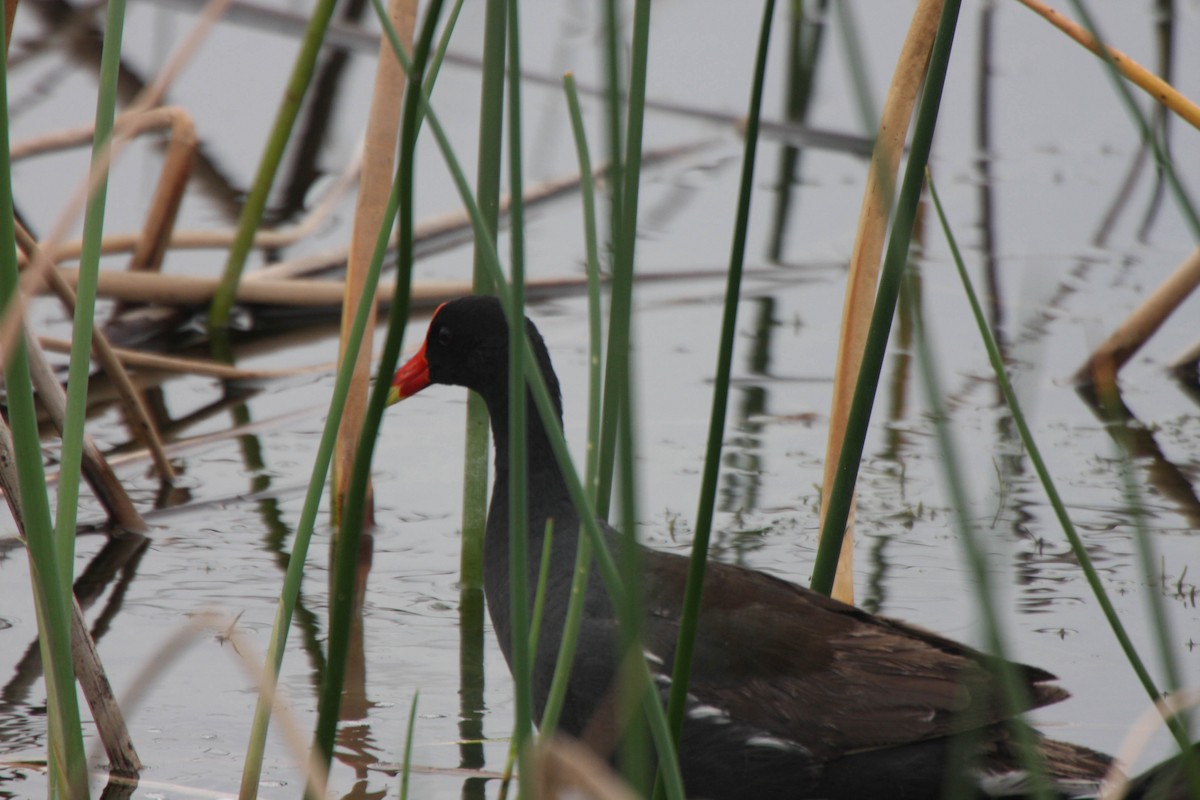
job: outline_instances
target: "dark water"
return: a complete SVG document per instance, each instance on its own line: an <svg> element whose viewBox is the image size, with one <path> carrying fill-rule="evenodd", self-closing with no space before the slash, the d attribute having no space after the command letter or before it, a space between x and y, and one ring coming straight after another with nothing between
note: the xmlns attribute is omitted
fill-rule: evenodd
<svg viewBox="0 0 1200 800"><path fill-rule="evenodd" d="M1169 376L1165 364L1196 339L1196 299L1186 303L1123 373L1123 396L1141 433L1133 471L1165 575L1148 585L1136 558L1115 441L1067 380L1088 351L1192 250L1196 239L1148 162L1123 191L1141 142L1098 63L1016 4L967 3L964 9L932 161L935 179L978 286L994 285L994 315L1019 394L1069 510L1141 651L1152 653L1146 600L1160 594L1172 618L1171 646L1191 687L1200 684L1200 614L1195 605L1200 427L1196 393ZM256 692L240 661L263 651L333 378L324 372L232 391L209 378L174 378L151 390L180 448L182 506L154 515L145 544L115 553L98 534L80 538L77 575L98 572L87 613L118 695L168 646L179 657L155 675L129 722L147 772L138 797L234 795ZM806 583L815 547L818 494L842 287L867 165L851 152L805 148L792 179L781 174L786 144L770 139L761 147L715 548L719 556ZM489 630L484 637L483 744L459 742L475 730L460 724L458 546L463 392L439 387L391 411L382 434L375 471L378 519L363 607L358 688L349 699L332 780L337 794L395 794L397 779L382 768L401 760L409 702L421 690L414 761L423 767L502 769L511 717L510 679ZM1054 736L1113 751L1146 703L1075 564L1002 406L939 229L927 222L914 268L971 495L971 517L984 535L1014 656L1059 674L1075 697L1037 715ZM641 532L655 547L686 548L696 503L723 282L712 276L727 261L741 142L729 123L663 110L647 118L647 149L704 143L702 148L649 169L644 180L637 268L645 275L691 277L643 283L635 298ZM902 343L894 337L859 487L858 602L968 641L982 639L918 378ZM206 158L183 207L183 228L225 227L237 212L234 198L252 172L296 43L281 29L223 23L169 96L194 114ZM757 14L734 3L656 5L649 97L735 117L744 113ZM42 757L45 735L27 560L6 522L0 550L0 750L5 761ZM55 31L51 6L30 3L19 14L12 71L15 140L88 120L94 72ZM599 85L598 31L590 3L524 3L526 67L550 78L571 69L584 84ZM327 528L314 543L282 678L302 741L314 723L314 680L325 638ZM567 437L582 448L587 325L583 298L568 294L530 309L549 343L566 390ZM364 119L374 60L352 54L334 87L315 169L337 174L353 154ZM584 237L574 196L533 210L527 232L531 278L580 275ZM575 171L563 102L556 87L526 87L527 185ZM15 175L18 202L37 230L47 230L85 161L78 153L23 162ZM195 19L190 12L139 2L129 10L126 62L146 80ZM828 34L809 122L852 138L862 134L837 27ZM239 357L240 366L272 368L325 364L335 357L334 329L316 321L287 336L260 336ZM136 230L156 180L160 151L140 144L113 177L108 230ZM883 96L911 3L860 8L859 26L876 103ZM472 153L479 78L474 69L450 63L436 88L436 104L464 159ZM1124 50L1150 66L1161 56L1152 11L1142 4L1106 4L1099 17ZM428 143L422 148L420 219L457 206L439 156ZM303 780L274 725L262 796L295 797ZM289 257L344 243L353 203L343 200L317 233L281 253ZM461 246L422 259L421 279L466 280L471 253ZM1170 143L1184 182L1196 185L1197 134L1175 120ZM216 275L224 254L196 250L169 255L166 271ZM0 795L44 795L44 779L35 769L3 768ZM158 494L143 460L131 456L119 470L147 512ZM461 775L421 773L413 777L413 797L461 795ZM776 35L767 115L784 117L784 34ZM1197 51L1176 46L1171 65L1184 93L1199 95ZM116 448L129 438L117 413L106 409L90 428L102 445ZM477 52L481 14L469 8L455 36L456 54ZM225 616L181 651L172 639L210 610ZM1185 4L1170 35L1178 46L1198 34L1197 9ZM61 333L61 312L41 306L39 323ZM589 107L595 153L601 151L600 109ZM289 171L302 203L305 170ZM1146 761L1169 751L1160 734ZM101 517L87 497L80 518ZM224 635L235 618L241 647ZM978 61L990 53L985 82Z"/></svg>

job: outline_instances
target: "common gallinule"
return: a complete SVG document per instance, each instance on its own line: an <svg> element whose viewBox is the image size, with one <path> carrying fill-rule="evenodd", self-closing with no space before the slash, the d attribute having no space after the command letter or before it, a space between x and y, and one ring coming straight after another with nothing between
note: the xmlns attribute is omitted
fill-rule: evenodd
<svg viewBox="0 0 1200 800"><path fill-rule="evenodd" d="M680 751L681 768L689 796L712 798L938 798L951 770L983 796L1021 797L1027 787L997 690L996 660L967 646L887 617L877 616L758 571L714 562L708 568ZM484 541L484 587L489 610L504 656L511 661L508 450L508 325L498 300L490 297L466 297L443 304L434 314L423 348L396 373L391 401L406 398L432 384L462 385L482 395L490 414L495 444L495 479ZM571 585L579 519L531 398L528 419L529 553L540 553L547 520L553 519L553 536L542 628L533 671L534 710L540 721L548 694ZM560 726L609 756L614 744L614 678L619 626L595 568L588 585L581 636ZM682 556L647 549L643 552L645 617L643 631L646 661L661 690L669 686L687 566ZM1038 743L1057 791L1067 798L1092 794L1111 759L1087 748L1041 738ZM1016 665L1033 709L1067 697L1043 669ZM561 393L544 341L528 319L525 327L561 419ZM968 768L950 770L953 743L969 740L973 757ZM529 587L536 587L537 559L531 559ZM615 547L617 533L605 525L604 532Z"/></svg>

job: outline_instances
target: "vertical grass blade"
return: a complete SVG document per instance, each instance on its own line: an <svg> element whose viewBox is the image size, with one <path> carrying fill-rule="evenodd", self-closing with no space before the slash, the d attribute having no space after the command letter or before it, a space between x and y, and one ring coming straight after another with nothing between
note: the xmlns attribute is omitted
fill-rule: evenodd
<svg viewBox="0 0 1200 800"><path fill-rule="evenodd" d="M79 496L88 382L91 363L92 333L107 190L107 152L110 145L115 114L116 86L120 62L125 6L124 0L112 0L107 8L93 140L91 167L95 189L88 199L84 222L83 241L73 318L72 343L66 388L67 404L63 427L60 471L55 522L58 559L64 586L71 586L73 579L75 529ZM97 179L94 173L103 169L103 176Z"/></svg>
<svg viewBox="0 0 1200 800"><path fill-rule="evenodd" d="M847 423L846 434L822 530L811 583L814 590L829 594L833 586L837 562L851 505L871 412L917 212L926 164L929 156L961 3L957 0L946 0L931 54L904 178L901 187L878 289L876 303Z"/></svg>
<svg viewBox="0 0 1200 800"><path fill-rule="evenodd" d="M667 715L676 743L680 739L711 531L719 476L741 282L744 264L763 90L775 4L774 0L765 0L763 7L748 113L736 219L733 233L714 383L711 413L696 524L680 623L680 630L673 670Z"/></svg>
<svg viewBox="0 0 1200 800"><path fill-rule="evenodd" d="M72 582L62 580L63 571L54 538L30 376L23 335L18 335L4 369L8 411L20 488L19 500L32 580L47 694L48 755L49 775L52 793L73 798L88 797L87 773L70 643ZM7 84L7 62L0 64L0 308L15 308L19 285L10 154Z"/></svg>
<svg viewBox="0 0 1200 800"><path fill-rule="evenodd" d="M210 305L208 323L213 330L226 328L247 257L267 203L272 186L313 73L318 55L335 6L334 0L318 0L313 10L284 94L250 191L247 195L239 220L236 237L226 261L221 282Z"/></svg>
<svg viewBox="0 0 1200 800"><path fill-rule="evenodd" d="M634 9L629 84L626 88L627 106L626 132L623 141L618 136L613 140L621 143L624 157L619 159L616 146L612 163L620 172L619 182L614 179L612 188L613 252L610 311L600 444L597 452L598 466L597 511L606 518L610 507L621 406L627 403L621 397L628 390L631 310L645 101L645 89L648 64L650 0L637 0ZM610 79L619 73L615 62L617 54L610 54ZM620 95L619 85L609 85L610 98ZM619 117L619 104L610 101L610 113ZM610 18L614 25L618 13L610 8ZM609 48L617 47L613 38ZM610 37L616 37L615 31L610 31Z"/></svg>
<svg viewBox="0 0 1200 800"><path fill-rule="evenodd" d="M512 621L512 672L515 689L514 747L518 763L518 778L521 796L533 797L534 777L528 744L531 740L533 723L532 675L534 654L531 650L529 591L528 581L529 545L527 474L526 466L527 392L524 379L525 365L525 337L520 334L525 326L523 204L519 11L517 0L507 0L508 68L508 103L511 265L509 320L509 491L510 598Z"/></svg>
<svg viewBox="0 0 1200 800"><path fill-rule="evenodd" d="M486 232L485 236L494 253L498 229L501 167L503 156L502 147L507 14L504 0L488 0L485 8L483 54L481 78L480 114L475 197ZM470 392L467 398L461 557L461 579L464 585L482 590L482 552L488 500L488 471L489 423L487 410L481 398ZM473 274L473 289L478 295L494 292L494 280L486 263L489 255L476 232Z"/></svg>
<svg viewBox="0 0 1200 800"><path fill-rule="evenodd" d="M377 380L372 390L359 439L355 462L347 490L343 521L334 557L327 662L320 693L313 757L328 769L338 720L348 644L358 551L364 520L364 510L371 462L390 384L389 380ZM397 245L398 274L388 320L388 330L380 360L382 374L390 376L398 360L408 316L413 258L413 208L415 151L420 100L428 90L424 83L424 68L428 60L443 0L431 0L412 59L407 58L380 0L372 0L380 21L409 77L406 89L397 174L399 239ZM385 232L381 231L376 257L381 260ZM364 297L373 296L373 290L364 293ZM308 794L314 796L313 787L309 787Z"/></svg>
<svg viewBox="0 0 1200 800"><path fill-rule="evenodd" d="M594 458L600 426L601 350L602 346L598 242L595 212L595 196L591 162L577 90L573 75L567 74L563 80L580 169L587 261L589 329L588 436L584 486L594 504L595 500L597 462ZM540 725L540 736L551 737L556 729L577 646L586 588L592 557L591 541L583 530L567 532L578 537L574 575L554 674Z"/></svg>
<svg viewBox="0 0 1200 800"><path fill-rule="evenodd" d="M625 592L623 579L605 543L594 508L572 463L562 432L556 425L557 415L540 372L536 366L525 336L526 379L539 414L545 426L551 448L562 471L572 501L580 511L580 517L592 545L597 567L615 606L621 607ZM424 108L429 127L469 216L476 241L485 251L488 268L496 284L496 295L504 307L509 303L509 291L495 251L463 170L454 155L447 135L429 101L427 87L421 86L418 100ZM660 755L660 765L665 768L668 795L672 798L683 798L682 782L663 709L649 690L645 696L644 706L649 715L651 732ZM386 345L381 360L380 371L387 375L395 368L399 345L393 354ZM643 660L637 659L632 667L641 672L640 679L644 685L650 686L649 673ZM403 64L410 61L385 23L385 30Z"/></svg>
<svg viewBox="0 0 1200 800"><path fill-rule="evenodd" d="M409 783L416 717L419 698L419 690L414 692L407 723L399 795L400 800L407 800Z"/></svg>
<svg viewBox="0 0 1200 800"><path fill-rule="evenodd" d="M918 360L936 435L944 479L967 562L974 580L980 615L984 623L984 639L987 650L997 657L995 665L1005 706L1013 716L1012 732L1020 760L1028 774L1031 795L1039 800L1051 800L1053 796L1047 780L1045 766L1036 745L1036 734L1017 716L1031 705L1027 688L1018 674L1018 666L1005 658L1007 650L994 603L986 553L979 543L970 516L971 506L961 479L962 473L937 378L934 357L927 341L922 313L914 314Z"/></svg>
<svg viewBox="0 0 1200 800"><path fill-rule="evenodd" d="M1083 541L1068 514L1026 420L1007 374L999 348L991 331L946 218L934 185L930 180L930 192L978 328L999 386L1030 460L1047 494L1048 499L1084 576L1131 667L1152 702L1158 702L1161 694L1106 592ZM1186 728L1177 716L1167 720L1167 725L1184 753L1189 753L1191 745ZM1188 775L1194 789L1200 789L1200 767L1195 758L1188 758Z"/></svg>

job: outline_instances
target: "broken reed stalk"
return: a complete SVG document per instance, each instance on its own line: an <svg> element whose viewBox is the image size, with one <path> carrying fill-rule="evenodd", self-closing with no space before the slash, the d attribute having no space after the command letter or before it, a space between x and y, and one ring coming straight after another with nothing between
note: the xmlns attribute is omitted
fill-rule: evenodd
<svg viewBox="0 0 1200 800"><path fill-rule="evenodd" d="M1107 45L1103 46L1084 28L1038 0L1019 0L1026 6L1093 53L1102 58L1106 55L1122 75L1157 101L1193 127L1200 128L1200 107L1168 83L1121 51Z"/></svg>
<svg viewBox="0 0 1200 800"><path fill-rule="evenodd" d="M132 430L134 437L143 443L151 453L160 479L166 482L173 482L177 476L167 456L156 427L137 390L115 353L112 346L100 328L92 328L92 348L94 357L113 382L121 398L127 423ZM59 298L69 315L73 315L75 310L75 296L73 290L60 275L52 259L40 254L38 244L21 223L16 221L16 237L20 248L27 256L31 263L42 257L52 267L45 274L48 284Z"/></svg>
<svg viewBox="0 0 1200 800"><path fill-rule="evenodd" d="M69 197L45 239L40 258L33 258L21 275L19 288L8 305L0 310L0 363L7 363L11 355L11 349L24 321L26 299L40 292L46 281L45 273L53 269L53 260L48 257L58 243L64 240L67 232L80 217L88 198L124 148L125 142L110 139L108 145L97 154L90 173ZM195 25L169 58L166 65L151 84L142 90L130 105L130 113L155 107L184 66L188 63L232 0L209 0Z"/></svg>
<svg viewBox="0 0 1200 800"><path fill-rule="evenodd" d="M256 231L253 246L260 249L281 249L294 244L317 231L332 213L341 199L353 186L359 173L360 159L356 157L348 164L332 187L299 223L281 228ZM308 254L262 267L244 274L243 281L304 276L334 268L348 261L348 247L335 247L319 253ZM230 246L237 234L233 228L207 230L174 230L169 240L169 249L222 249ZM470 219L464 210L458 210L430 218L418 224L414 230L414 240L419 243L436 238L470 233ZM582 181L577 173L548 180L527 191L525 195L526 206L548 201L577 191ZM100 252L107 254L134 251L142 237L141 233L106 234ZM693 153L705 146L707 141L667 147L650 152L643 160L648 163L658 163ZM50 252L59 261L71 260L80 256L81 240L68 240L55 245ZM51 149L55 144L40 139L14 148L15 153L28 156L34 148ZM593 169L593 177L600 180L608 172L607 164ZM501 212L507 212L511 198L501 197ZM79 131L72 131L61 135L79 138Z"/></svg>
<svg viewBox="0 0 1200 800"><path fill-rule="evenodd" d="M341 200L353 187L358 177L361 160L357 155L348 164L329 189L304 217L294 224L276 229L260 229L255 235L253 246L260 249L281 249L293 245L318 231L331 215ZM223 249L231 246L237 231L232 228L207 230L173 230L166 242L166 249ZM101 253L105 255L135 251L145 237L144 232L106 233L101 245ZM58 243L51 255L60 261L77 259L81 252L83 243L79 238ZM329 260L330 265L346 259L346 248L339 248L339 258ZM244 279L252 279L261 269L247 274Z"/></svg>
<svg viewBox="0 0 1200 800"><path fill-rule="evenodd" d="M113 523L126 530L142 532L146 530L145 522L134 506L119 480L92 439L85 433L83 438L81 467L83 474ZM26 337L30 374L38 399L61 436L64 429L66 414L66 395L35 336L30 330Z"/></svg>
<svg viewBox="0 0 1200 800"><path fill-rule="evenodd" d="M216 278L142 273L138 274L103 272L99 275L98 296L139 302L186 306L202 306L211 299L220 280ZM345 285L340 281L309 279L244 281L239 286L236 297L239 302L270 306L290 306L300 308L340 308ZM426 308L470 292L470 284L453 281L430 281L413 286L412 299L414 308ZM586 276L530 281L530 286L535 293L546 294L586 285ZM387 307L392 300L393 284L380 282L375 298L381 307ZM78 275L77 269L63 267L57 271L69 285L73 285Z"/></svg>
<svg viewBox="0 0 1200 800"><path fill-rule="evenodd" d="M136 775L142 766L119 707L115 702L112 690L78 603L72 591L71 632L71 651L75 674L90 709L112 770L124 775ZM13 457L14 445L7 423L0 418L0 485L22 540L25 536L18 478ZM27 349L32 355L36 348L31 346Z"/></svg>
<svg viewBox="0 0 1200 800"><path fill-rule="evenodd" d="M165 355L126 348L114 347L112 353L122 365L158 371L210 377L225 381L256 381L278 379L328 371L335 369L332 363L295 368L277 369L247 369L209 360ZM69 352L70 341L41 335L37 340L45 350L52 352Z"/></svg>
<svg viewBox="0 0 1200 800"><path fill-rule="evenodd" d="M834 379L822 492L821 515L822 528L837 467L851 402L860 367L874 304L880 264L890 215L898 168L914 106L923 81L942 9L942 0L923 0L915 11L887 95L871 160L851 258ZM834 584L833 598L853 604L853 535L854 505L852 501Z"/></svg>
<svg viewBox="0 0 1200 800"><path fill-rule="evenodd" d="M1136 308L1130 315L1091 355L1075 374L1075 382L1103 386L1105 380L1115 380L1116 374L1165 321L1200 284L1200 247L1191 253L1159 287Z"/></svg>
<svg viewBox="0 0 1200 800"><path fill-rule="evenodd" d="M384 225L391 192L400 125L401 103L407 76L386 38L381 38L365 139L362 175L353 225L342 306L342 321L339 345L339 367L343 359L359 299L367 287L367 279L380 230ZM365 330L369 333L362 339L338 430L333 462L332 499L335 520L340 520L342 504L356 457L359 433L365 416L370 384L373 332L376 328L376 303L369 308ZM388 0L388 16L403 44L411 53L416 15L416 0ZM374 526L373 493L368 479L363 522L368 527Z"/></svg>

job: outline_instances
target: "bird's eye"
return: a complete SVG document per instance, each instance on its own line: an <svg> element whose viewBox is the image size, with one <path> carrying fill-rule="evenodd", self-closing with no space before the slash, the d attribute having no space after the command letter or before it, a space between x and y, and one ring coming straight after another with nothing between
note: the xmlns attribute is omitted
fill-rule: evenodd
<svg viewBox="0 0 1200 800"><path fill-rule="evenodd" d="M453 335L451 329L447 326L442 326L438 332L438 341L440 345L444 347L449 346L453 339Z"/></svg>

